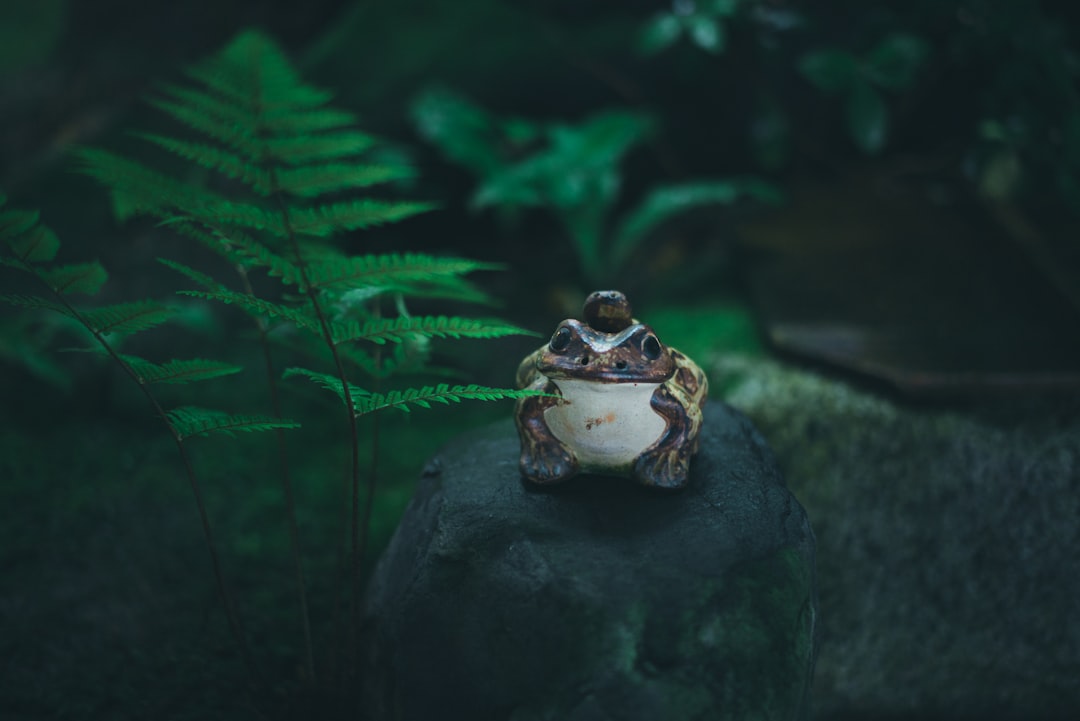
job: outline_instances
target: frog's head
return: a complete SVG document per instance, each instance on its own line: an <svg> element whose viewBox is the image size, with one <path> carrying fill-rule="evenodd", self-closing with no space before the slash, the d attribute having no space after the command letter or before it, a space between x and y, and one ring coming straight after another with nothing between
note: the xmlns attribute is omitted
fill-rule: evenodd
<svg viewBox="0 0 1080 721"><path fill-rule="evenodd" d="M548 378L586 380L604 383L644 382L661 383L670 378L675 370L675 364L669 349L661 343L650 327L634 320L626 296L618 291L600 291L592 293L584 304L585 323L571 318L561 322L537 360L537 369Z"/></svg>

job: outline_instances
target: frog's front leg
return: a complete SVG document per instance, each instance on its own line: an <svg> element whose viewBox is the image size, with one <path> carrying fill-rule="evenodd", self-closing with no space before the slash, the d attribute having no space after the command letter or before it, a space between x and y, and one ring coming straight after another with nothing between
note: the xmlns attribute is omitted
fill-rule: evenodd
<svg viewBox="0 0 1080 721"><path fill-rule="evenodd" d="M527 478L536 483L546 484L564 481L577 474L580 466L572 450L554 436L547 424L544 415L546 410L565 401L560 397L557 385L540 375L527 388L541 391L549 396L532 396L519 399L516 405L515 420L521 441L520 472Z"/></svg>
<svg viewBox="0 0 1080 721"><path fill-rule="evenodd" d="M688 406L685 398L678 398L679 391L666 384L655 390L651 400L652 409L666 420L666 428L661 437L642 453L634 463L632 475L635 480L644 485L672 489L682 488L687 482L691 457L696 449L696 443L691 441L701 420L692 416L692 411L701 411L695 406Z"/></svg>

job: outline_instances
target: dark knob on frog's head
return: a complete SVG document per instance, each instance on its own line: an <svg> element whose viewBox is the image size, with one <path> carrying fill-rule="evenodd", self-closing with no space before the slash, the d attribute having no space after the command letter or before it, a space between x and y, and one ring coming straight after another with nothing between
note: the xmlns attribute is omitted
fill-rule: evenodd
<svg viewBox="0 0 1080 721"><path fill-rule="evenodd" d="M593 329L607 333L618 333L633 324L632 311L628 300L622 292L614 290L592 292L584 303L583 313L586 323Z"/></svg>

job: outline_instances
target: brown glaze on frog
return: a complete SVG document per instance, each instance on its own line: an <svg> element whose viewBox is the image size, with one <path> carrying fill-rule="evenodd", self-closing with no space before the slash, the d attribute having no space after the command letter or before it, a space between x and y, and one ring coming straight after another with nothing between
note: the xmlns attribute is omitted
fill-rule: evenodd
<svg viewBox="0 0 1080 721"><path fill-rule="evenodd" d="M543 391L551 396L526 397L517 402L515 418L521 442L521 473L532 482L547 484L566 480L581 472L628 476L644 485L675 489L685 486L691 457L696 451L708 381L700 368L682 353L661 343L650 327L634 320L626 296L617 291L599 291L590 295L584 306L585 323L571 318L560 323L547 344L525 358L517 370L517 386Z"/></svg>

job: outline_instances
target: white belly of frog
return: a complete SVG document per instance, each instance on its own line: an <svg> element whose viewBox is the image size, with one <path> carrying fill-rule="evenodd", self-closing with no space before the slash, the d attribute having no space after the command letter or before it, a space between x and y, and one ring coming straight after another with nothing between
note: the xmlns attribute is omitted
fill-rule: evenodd
<svg viewBox="0 0 1080 721"><path fill-rule="evenodd" d="M563 379L555 381L564 400L545 411L544 418L553 435L560 441L574 451L583 470L609 470L629 467L644 451L658 441L666 429L666 421L653 410L650 400L660 383L614 383L600 384L595 382Z"/></svg>

